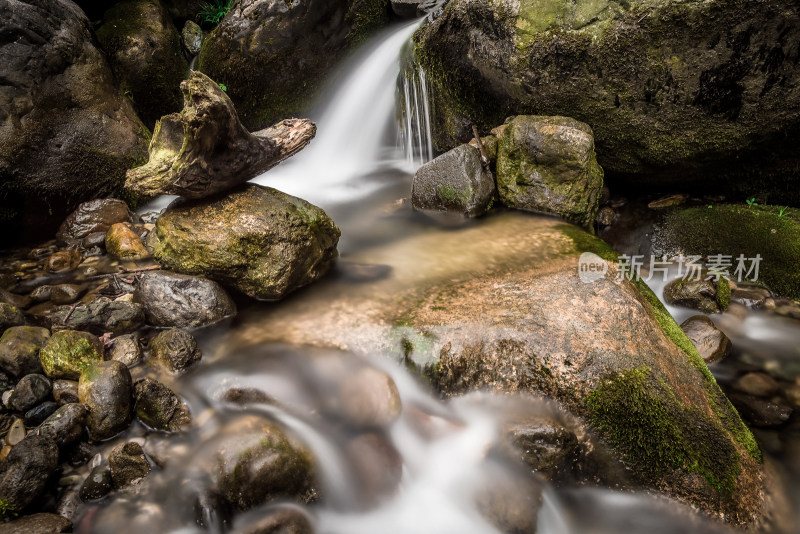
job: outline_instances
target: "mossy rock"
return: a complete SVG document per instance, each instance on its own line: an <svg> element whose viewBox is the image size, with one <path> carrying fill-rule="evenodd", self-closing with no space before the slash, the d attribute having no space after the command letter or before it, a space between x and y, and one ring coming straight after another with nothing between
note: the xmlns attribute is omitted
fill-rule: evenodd
<svg viewBox="0 0 800 534"><path fill-rule="evenodd" d="M732 257L731 279L736 282L735 270L738 264L737 259L742 254L746 260L745 266L749 267L752 263L749 259L760 255L758 281L780 295L794 299L800 298L800 211L792 208L785 210L783 216L779 216L780 208L776 206L755 206L724 204L707 207L696 207L679 210L667 215L652 240L657 254L672 254L681 252L687 255L726 255Z"/></svg>
<svg viewBox="0 0 800 534"><path fill-rule="evenodd" d="M39 354L42 347L50 337L50 333L46 328L27 326L19 326L7 329L0 338L0 368L17 377L22 377L29 374L40 374L42 370L39 358Z"/></svg>
<svg viewBox="0 0 800 534"><path fill-rule="evenodd" d="M103 361L104 349L103 343L95 336L90 333L70 330L63 330L53 334L42 348L39 354L41 364L45 374L52 379L62 378L73 380L78 380L82 372L96 363Z"/></svg>
<svg viewBox="0 0 800 534"><path fill-rule="evenodd" d="M10 327L24 325L25 323L25 318L21 311L16 307L11 304L3 302L0 302L0 329L4 330Z"/></svg>

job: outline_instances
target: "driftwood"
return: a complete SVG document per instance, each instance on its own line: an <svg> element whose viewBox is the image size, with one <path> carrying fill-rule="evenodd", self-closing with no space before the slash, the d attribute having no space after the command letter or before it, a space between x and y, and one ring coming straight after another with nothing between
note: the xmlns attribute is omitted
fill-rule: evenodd
<svg viewBox="0 0 800 534"><path fill-rule="evenodd" d="M184 109L180 112L165 116L157 122L149 149L149 162L143 166L129 170L127 174L125 188L139 199L148 199L163 194L174 194L194 199L206 197L227 190L264 172L304 148L315 136L316 126L308 119L287 119L267 129L251 133L241 124L232 102L217 84L202 73L192 72L189 78L180 84L184 97Z"/></svg>

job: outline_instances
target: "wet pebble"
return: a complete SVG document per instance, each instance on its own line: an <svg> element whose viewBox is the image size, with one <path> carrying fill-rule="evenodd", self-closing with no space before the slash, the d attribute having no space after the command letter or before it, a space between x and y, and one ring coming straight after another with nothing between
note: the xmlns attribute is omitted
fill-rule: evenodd
<svg viewBox="0 0 800 534"><path fill-rule="evenodd" d="M30 435L15 445L5 459L0 474L0 493L3 497L7 506L11 506L17 510L22 510L35 500L41 496L45 489L48 480L55 472L58 466L59 452L55 443L49 438L44 436Z"/></svg>
<svg viewBox="0 0 800 534"><path fill-rule="evenodd" d="M12 409L21 412L25 412L36 406L51 396L52 384L48 378L43 375L35 374L31 374L23 377L16 385L9 399L8 406Z"/></svg>
<svg viewBox="0 0 800 534"><path fill-rule="evenodd" d="M184 330L174 328L160 333L152 339L149 346L151 358L165 367L174 373L182 372L198 361L199 361L202 355L196 341L193 336Z"/></svg>
<svg viewBox="0 0 800 534"><path fill-rule="evenodd" d="M134 413L143 423L152 428L170 432L177 432L183 428L191 425L192 419L187 406L174 392L161 383L151 378L147 377L136 381L134 385Z"/></svg>
<svg viewBox="0 0 800 534"><path fill-rule="evenodd" d="M15 376L24 376L30 374L39 374L43 372L39 357L40 350L50 337L50 332L45 328L25 326L20 326L7 329L0 339L0 368Z"/></svg>
<svg viewBox="0 0 800 534"><path fill-rule="evenodd" d="M771 397L779 393L780 389L780 384L770 376L764 373L754 372L750 372L742 376L733 384L733 388L740 392L754 396L765 397Z"/></svg>
<svg viewBox="0 0 800 534"><path fill-rule="evenodd" d="M84 482L80 490L80 498L85 502L99 499L107 495L113 488L113 484L110 467L106 464L102 464L93 468L89 475Z"/></svg>
<svg viewBox="0 0 800 534"><path fill-rule="evenodd" d="M139 341L138 336L134 334L125 334L127 335L117 336L111 340L111 346L108 351L108 359L118 361L128 367L132 367L142 362L143 354Z"/></svg>
<svg viewBox="0 0 800 534"><path fill-rule="evenodd" d="M55 304L62 305L74 303L77 300L85 293L86 289L85 287L73 284L61 284L50 287L50 300Z"/></svg>
<svg viewBox="0 0 800 534"><path fill-rule="evenodd" d="M103 361L104 345L97 337L90 333L68 330L63 330L53 334L40 351L40 361L45 374L52 379L63 378L74 380L78 378L83 370L94 363Z"/></svg>
<svg viewBox="0 0 800 534"><path fill-rule="evenodd" d="M49 417L42 423L39 429L39 434L50 437L59 447L64 447L72 445L78 442L83 435L84 429L87 423L89 412L88 407L82 404L68 404L59 408Z"/></svg>
<svg viewBox="0 0 800 534"><path fill-rule="evenodd" d="M21 517L3 525L3 534L44 534L70 532L72 531L72 522L68 519L60 515L49 513L38 513Z"/></svg>
<svg viewBox="0 0 800 534"><path fill-rule="evenodd" d="M28 427L35 427L41 424L57 410L59 406L58 403L52 401L48 401L32 408L25 413L23 418L24 424Z"/></svg>
<svg viewBox="0 0 800 534"><path fill-rule="evenodd" d="M400 414L402 407L399 393L393 380L387 373L371 367L363 367L348 375L338 382L336 394L332 398L328 409L331 413L340 417L349 425L359 428L374 428L385 427L395 421Z"/></svg>
<svg viewBox="0 0 800 534"><path fill-rule="evenodd" d="M110 468L112 481L115 488L120 489L135 483L141 479L147 476L150 471L150 466L148 461L140 444L134 441L130 441L114 448L109 455L108 464Z"/></svg>
<svg viewBox="0 0 800 534"><path fill-rule="evenodd" d="M763 398L745 394L737 393L729 395L730 400L740 413L745 420L754 426L761 427L768 427L781 425L787 421L792 413L792 408L787 406L773 403Z"/></svg>
<svg viewBox="0 0 800 534"><path fill-rule="evenodd" d="M45 262L45 269L47 272L56 273L68 272L76 269L82 260L81 254L75 250L62 250L50 255Z"/></svg>
<svg viewBox="0 0 800 534"><path fill-rule="evenodd" d="M692 342L697 349L704 361L708 364L720 361L728 356L732 349L732 345L728 337L720 330L713 323L706 315L696 315L685 320L680 326Z"/></svg>
<svg viewBox="0 0 800 534"><path fill-rule="evenodd" d="M89 414L87 425L91 439L104 440L112 437L127 428L131 420L132 379L127 367L116 361L106 361L97 363L84 371L80 377L78 390L80 402L87 405L89 409Z"/></svg>
<svg viewBox="0 0 800 534"><path fill-rule="evenodd" d="M62 379L58 379L53 382L53 387L52 394L57 403L64 405L72 403L79 403L78 392L78 383L77 381Z"/></svg>
<svg viewBox="0 0 800 534"><path fill-rule="evenodd" d="M10 304L4 302L0 302L0 330L4 330L10 327L17 326L25 325L25 318L21 311L16 307Z"/></svg>
<svg viewBox="0 0 800 534"><path fill-rule="evenodd" d="M6 444L12 446L16 445L24 439L26 435L26 429L22 419L16 419L10 428L6 436Z"/></svg>

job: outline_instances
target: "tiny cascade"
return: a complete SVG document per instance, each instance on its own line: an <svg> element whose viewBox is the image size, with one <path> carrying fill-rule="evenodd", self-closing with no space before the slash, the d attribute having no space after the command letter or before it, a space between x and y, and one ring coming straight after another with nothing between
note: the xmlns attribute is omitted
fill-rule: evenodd
<svg viewBox="0 0 800 534"><path fill-rule="evenodd" d="M415 169L421 165L433 159L434 155L431 131L431 113L426 74L423 68L418 65L405 69L398 89L401 94L397 100L399 110L398 117L398 142L407 162L410 167Z"/></svg>

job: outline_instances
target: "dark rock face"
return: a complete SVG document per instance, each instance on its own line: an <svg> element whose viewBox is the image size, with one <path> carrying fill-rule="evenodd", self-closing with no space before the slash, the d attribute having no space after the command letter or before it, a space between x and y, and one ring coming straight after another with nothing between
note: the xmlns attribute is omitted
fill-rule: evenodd
<svg viewBox="0 0 800 534"><path fill-rule="evenodd" d="M607 172L635 183L686 184L698 190L754 191L753 177L760 192L771 186L784 203L796 203L800 196L796 189L786 196L797 162L797 152L790 147L800 124L800 71L796 65L800 33L799 14L793 1L772 0L764 4L720 1L674 5L647 0L619 3L609 1L564 3L556 1L452 0L439 18L422 28L416 36L417 54L432 82L435 145L443 151L465 141L455 127L463 120L474 121L486 130L502 122L506 116L523 113L572 116L594 128L599 162Z"/></svg>
<svg viewBox="0 0 800 534"><path fill-rule="evenodd" d="M697 349L704 361L709 364L722 360L729 355L732 347L730 340L723 332L716 328L715 324L706 316L702 315L698 315L689 318L681 324L681 327Z"/></svg>
<svg viewBox="0 0 800 534"><path fill-rule="evenodd" d="M92 234L99 232L106 233L113 224L124 222L133 222L133 215L124 201L111 198L88 201L81 204L62 223L56 235L57 240L61 243L72 243L80 241Z"/></svg>
<svg viewBox="0 0 800 534"><path fill-rule="evenodd" d="M4 81L0 91L0 123L6 125L0 133L0 214L3 225L14 224L22 231L1 236L3 240L33 235L34 230L51 232L80 202L120 190L126 170L146 156L148 133L116 86L106 60L93 44L89 21L74 3L51 0L28 2L14 2L3 0L0 9L5 15L2 22L4 38L0 47L0 76Z"/></svg>
<svg viewBox="0 0 800 534"><path fill-rule="evenodd" d="M155 230L158 238L154 256L165 268L182 273L205 276L259 300L277 300L294 290L315 281L327 272L338 254L336 247L341 232L324 211L302 200L269 188L247 184L225 196L184 203L171 207L158 219Z"/></svg>
<svg viewBox="0 0 800 534"><path fill-rule="evenodd" d="M417 170L412 183L412 205L415 209L461 213L468 217L477 217L486 212L494 196L495 190L494 178L489 170L483 167L479 150L469 145L461 145L423 165Z"/></svg>
<svg viewBox="0 0 800 534"><path fill-rule="evenodd" d="M81 487L79 495L81 500L85 502L102 498L110 492L113 487L113 482L110 467L106 464L101 464L93 469L88 476Z"/></svg>
<svg viewBox="0 0 800 534"><path fill-rule="evenodd" d="M320 86L329 70L355 45L388 22L388 0L314 0L292 3L270 0L245 0L236 3L220 25L205 38L196 68L218 82L224 83L245 125L252 130L265 127L287 116L296 116L306 108L309 99Z"/></svg>
<svg viewBox="0 0 800 534"><path fill-rule="evenodd" d="M60 447L66 447L74 444L80 440L87 422L89 413L89 409L86 405L74 403L75 404L67 404L59 408L49 417L42 423L39 429L39 434L50 438Z"/></svg>
<svg viewBox="0 0 800 534"><path fill-rule="evenodd" d="M209 325L236 314L236 305L222 287L214 281L187 275L162 271L147 273L142 276L133 298L143 306L148 324L165 327L191 328Z"/></svg>
<svg viewBox="0 0 800 534"><path fill-rule="evenodd" d="M107 361L98 363L88 368L81 374L79 382L79 399L82 404L86 404L89 409L87 424L90 437L95 440L103 440L112 437L128 427L131 421L132 403L132 379L127 367L116 361Z"/></svg>
<svg viewBox="0 0 800 534"><path fill-rule="evenodd" d="M152 339L150 343L150 352L151 358L174 373L182 372L190 367L200 359L202 355L196 341L192 335L183 330L175 328L162 332Z"/></svg>
<svg viewBox="0 0 800 534"><path fill-rule="evenodd" d="M188 74L188 65L182 52L180 38L165 9L158 0L128 0L114 5L103 15L103 23L96 31L98 42L108 58L114 74L120 81L120 91L129 92L135 109L147 127L151 129L159 118L180 109L182 100L179 87L180 83Z"/></svg>
<svg viewBox="0 0 800 534"><path fill-rule="evenodd" d="M64 517L60 515L48 513L40 513L22 517L8 523L3 526L5 534L55 534L65 532L70 532L72 528L72 522Z"/></svg>
<svg viewBox="0 0 800 534"><path fill-rule="evenodd" d="M16 377L43 372L39 358L39 352L50 336L50 332L46 328L21 326L7 329L0 339L0 368Z"/></svg>
<svg viewBox="0 0 800 534"><path fill-rule="evenodd" d="M111 476L114 487L118 489L123 488L147 476L150 471L150 466L142 448L137 442L128 442L114 448L109 455L108 461L111 472Z"/></svg>
<svg viewBox="0 0 800 534"><path fill-rule="evenodd" d="M391 0L391 5L393 13L397 16L403 18L413 18L417 16L418 9L423 2L423 0Z"/></svg>
<svg viewBox="0 0 800 534"><path fill-rule="evenodd" d="M176 394L167 387L154 379L148 377L136 381L134 385L134 413L142 422L152 428L165 431L176 432L191 424L192 420L188 407Z"/></svg>
<svg viewBox="0 0 800 534"><path fill-rule="evenodd" d="M30 435L14 446L9 454L0 464L0 498L14 510L22 510L43 493L47 481L57 468L59 451L55 443L49 437Z"/></svg>
<svg viewBox="0 0 800 534"><path fill-rule="evenodd" d="M16 411L24 412L29 410L45 400L50 396L52 387L51 382L45 376L37 374L30 374L22 378L17 384L9 400L9 406Z"/></svg>
<svg viewBox="0 0 800 534"><path fill-rule="evenodd" d="M108 332L116 334L122 334L134 331L144 324L145 317L142 307L136 303L121 301L113 301L106 297L101 297L87 305L82 304L74 308L67 306L54 313L50 317L54 325L61 325L76 329L95 333L99 335Z"/></svg>

